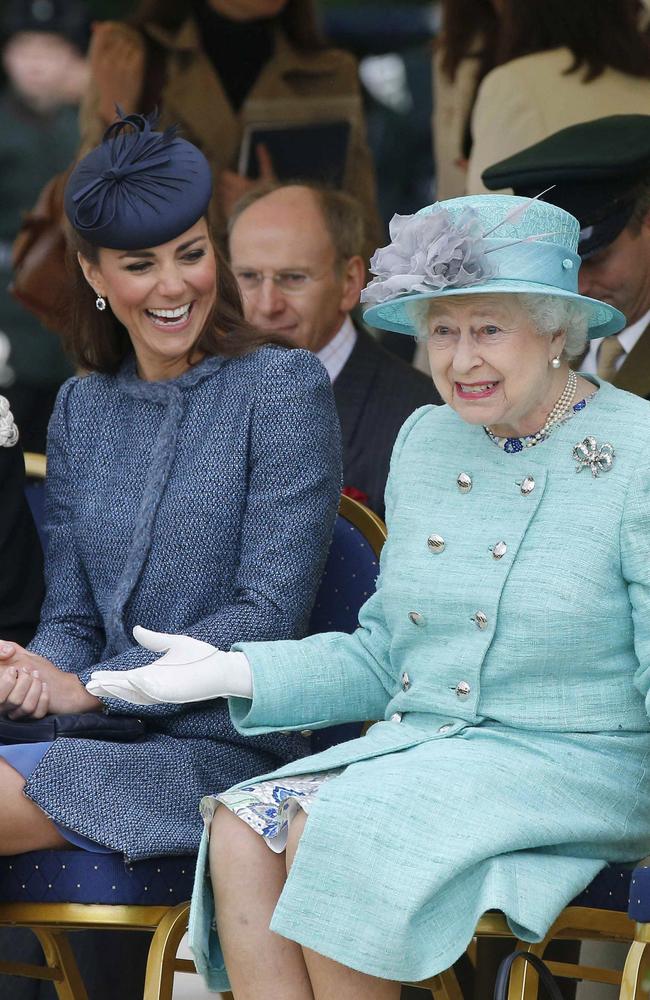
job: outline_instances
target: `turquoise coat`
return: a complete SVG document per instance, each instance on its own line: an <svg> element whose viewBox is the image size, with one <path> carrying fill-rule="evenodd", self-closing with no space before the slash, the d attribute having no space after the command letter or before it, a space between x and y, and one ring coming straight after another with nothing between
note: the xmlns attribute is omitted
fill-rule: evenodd
<svg viewBox="0 0 650 1000"><path fill-rule="evenodd" d="M294 865L271 922L272 930L347 965L381 978L419 980L449 967L469 944L478 917L488 909L503 910L515 934L529 941L540 940L561 909L610 861L635 861L650 851L650 728L647 705L650 682L650 403L602 383L594 398L542 444L514 455L501 451L478 426L467 425L448 407L417 410L402 428L395 447L387 493L388 540L383 551L377 591L363 607L355 634L324 634L297 641L239 644L252 664L254 699L231 701L231 716L241 733L314 728L353 719L379 719L366 736L274 771L274 778L343 767L343 773L323 786L314 802ZM192 943L198 963L215 987L226 985L217 939L207 933L212 916L210 888L201 874L207 845L204 837L192 917ZM613 468L595 477L588 467L577 473L572 448L589 435L615 446ZM461 491L456 480L463 471L472 478L471 491ZM444 539L436 550L427 542L432 533Z"/></svg>

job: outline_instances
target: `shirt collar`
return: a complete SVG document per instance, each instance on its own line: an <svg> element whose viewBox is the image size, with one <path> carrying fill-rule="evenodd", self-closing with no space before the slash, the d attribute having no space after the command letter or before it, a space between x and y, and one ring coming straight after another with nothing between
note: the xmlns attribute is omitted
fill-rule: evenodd
<svg viewBox="0 0 650 1000"><path fill-rule="evenodd" d="M327 370L332 383L340 373L348 360L354 348L357 338L357 333L350 316L348 314L336 334L316 355Z"/></svg>
<svg viewBox="0 0 650 1000"><path fill-rule="evenodd" d="M627 327L617 335L617 336L627 355L631 352L637 342L650 324L650 310L634 323Z"/></svg>

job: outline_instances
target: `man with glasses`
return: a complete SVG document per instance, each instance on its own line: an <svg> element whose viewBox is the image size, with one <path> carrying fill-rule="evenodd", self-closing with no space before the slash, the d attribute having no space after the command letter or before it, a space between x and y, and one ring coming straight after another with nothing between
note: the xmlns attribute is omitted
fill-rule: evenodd
<svg viewBox="0 0 650 1000"><path fill-rule="evenodd" d="M343 437L345 491L383 516L385 486L392 448L399 428L413 410L422 405L441 402L429 378L384 350L350 314L357 305L367 272L360 252L364 244L364 226L361 208L351 195L304 185L276 185L249 193L237 204L229 221L229 250L232 267L242 292L246 317L257 328L317 354L332 380Z"/></svg>

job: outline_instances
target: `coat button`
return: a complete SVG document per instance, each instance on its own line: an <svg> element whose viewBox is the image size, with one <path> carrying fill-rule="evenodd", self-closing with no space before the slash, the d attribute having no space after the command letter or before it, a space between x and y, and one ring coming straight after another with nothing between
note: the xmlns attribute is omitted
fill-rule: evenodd
<svg viewBox="0 0 650 1000"><path fill-rule="evenodd" d="M424 618L422 614L416 611L408 611L408 617L411 622L416 625L424 625Z"/></svg>
<svg viewBox="0 0 650 1000"><path fill-rule="evenodd" d="M504 541L500 541L490 548L492 556L495 560L499 560L506 554L507 550L507 545Z"/></svg>
<svg viewBox="0 0 650 1000"><path fill-rule="evenodd" d="M439 727L437 731L439 734L443 734L447 732L452 729L452 724L443 724L443 725Z"/></svg>
<svg viewBox="0 0 650 1000"><path fill-rule="evenodd" d="M461 472L457 478L457 486L459 490L463 493L467 493L471 490L473 485L471 476L467 473Z"/></svg>
<svg viewBox="0 0 650 1000"><path fill-rule="evenodd" d="M439 553L443 551L445 547L445 542L441 535L436 534L432 534L428 537L427 542L428 548L434 553Z"/></svg>
<svg viewBox="0 0 650 1000"><path fill-rule="evenodd" d="M468 682L464 681L460 681L455 688L455 692L458 698L464 699L468 697L471 692L471 688Z"/></svg>
<svg viewBox="0 0 650 1000"><path fill-rule="evenodd" d="M390 721L396 723L400 723L402 720L402 713L398 712L391 714L389 722Z"/></svg>
<svg viewBox="0 0 650 1000"><path fill-rule="evenodd" d="M483 611L477 611L471 619L478 628L482 630L486 628L488 624L488 619L486 615Z"/></svg>
<svg viewBox="0 0 650 1000"><path fill-rule="evenodd" d="M519 486L521 494L525 496L529 495L534 490L535 486L535 479L531 476L526 476L524 480L516 484Z"/></svg>
<svg viewBox="0 0 650 1000"><path fill-rule="evenodd" d="M409 676L407 672L403 672L401 676L401 685L403 690L406 691L410 688L411 684Z"/></svg>

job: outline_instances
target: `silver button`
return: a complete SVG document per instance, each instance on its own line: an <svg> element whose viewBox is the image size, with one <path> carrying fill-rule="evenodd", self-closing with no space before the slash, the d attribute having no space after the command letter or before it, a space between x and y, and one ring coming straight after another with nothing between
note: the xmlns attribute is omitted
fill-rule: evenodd
<svg viewBox="0 0 650 1000"><path fill-rule="evenodd" d="M306 729L307 730L300 731L300 735L304 738L308 738L312 736L313 732L312 730Z"/></svg>
<svg viewBox="0 0 650 1000"><path fill-rule="evenodd" d="M473 485L471 476L467 473L461 472L457 478L457 486L459 490L463 493L467 493L471 490Z"/></svg>
<svg viewBox="0 0 650 1000"><path fill-rule="evenodd" d="M531 476L526 476L524 480L516 484L520 487L521 494L525 496L529 495L535 488L535 479Z"/></svg>
<svg viewBox="0 0 650 1000"><path fill-rule="evenodd" d="M397 713L392 714L389 721L396 723L400 723L402 720L402 713L398 712L395 712Z"/></svg>
<svg viewBox="0 0 650 1000"><path fill-rule="evenodd" d="M464 699L468 697L471 692L471 688L468 682L464 681L460 681L455 688L455 692L458 698Z"/></svg>
<svg viewBox="0 0 650 1000"><path fill-rule="evenodd" d="M490 547L491 552L494 559L497 560L501 559L507 552L507 544L503 541L498 541L495 545Z"/></svg>
<svg viewBox="0 0 650 1000"><path fill-rule="evenodd" d="M471 619L478 628L482 630L486 628L488 624L488 619L485 613L481 611L477 611Z"/></svg>
<svg viewBox="0 0 650 1000"><path fill-rule="evenodd" d="M406 691L410 688L411 684L409 676L406 671L402 673L401 680L401 685L403 690Z"/></svg>
<svg viewBox="0 0 650 1000"><path fill-rule="evenodd" d="M434 553L439 553L443 551L445 547L445 542L441 535L436 534L432 534L428 537L427 542L428 548Z"/></svg>
<svg viewBox="0 0 650 1000"><path fill-rule="evenodd" d="M416 625L424 625L424 618L422 614L416 611L408 611L408 617L411 622Z"/></svg>
<svg viewBox="0 0 650 1000"><path fill-rule="evenodd" d="M439 727L437 731L439 734L443 734L447 732L452 729L452 724L443 724L443 725Z"/></svg>

